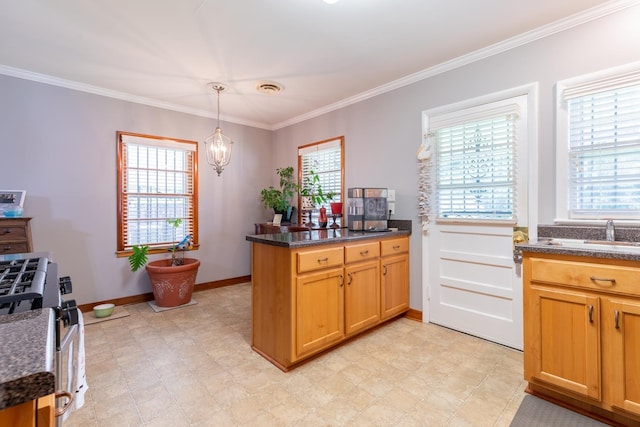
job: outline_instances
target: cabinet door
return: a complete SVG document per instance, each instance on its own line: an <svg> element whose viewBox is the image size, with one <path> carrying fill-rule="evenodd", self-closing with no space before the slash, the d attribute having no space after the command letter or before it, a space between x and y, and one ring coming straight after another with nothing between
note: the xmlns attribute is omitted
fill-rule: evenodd
<svg viewBox="0 0 640 427"><path fill-rule="evenodd" d="M586 293L533 287L530 294L531 298L528 302L531 322L529 332L531 336L526 338L527 346L525 350L525 366L531 367L527 375L574 392L599 400L601 399L600 370L600 313L599 298Z"/></svg>
<svg viewBox="0 0 640 427"><path fill-rule="evenodd" d="M611 346L605 346L603 356L611 370L611 378L604 379L612 389L612 405L640 415L640 303L636 302L612 301L603 305L603 326L603 332Z"/></svg>
<svg viewBox="0 0 640 427"><path fill-rule="evenodd" d="M408 254L386 257L381 260L381 318L384 320L393 316L401 313L409 309L409 258Z"/></svg>
<svg viewBox="0 0 640 427"><path fill-rule="evenodd" d="M325 348L330 344L341 340L344 336L344 280L342 268L298 277L296 281L296 301L293 305L296 311L296 355L301 356Z"/></svg>
<svg viewBox="0 0 640 427"><path fill-rule="evenodd" d="M0 426L23 427L35 427L36 400L34 400L0 410Z"/></svg>
<svg viewBox="0 0 640 427"><path fill-rule="evenodd" d="M345 329L346 335L353 334L379 322L380 318L380 283L379 262L376 260L369 262L364 262L351 265L345 268Z"/></svg>

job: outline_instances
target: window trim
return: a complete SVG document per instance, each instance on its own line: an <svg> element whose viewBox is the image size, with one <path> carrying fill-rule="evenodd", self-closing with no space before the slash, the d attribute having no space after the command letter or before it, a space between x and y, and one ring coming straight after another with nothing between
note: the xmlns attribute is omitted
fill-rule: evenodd
<svg viewBox="0 0 640 427"><path fill-rule="evenodd" d="M193 225L192 229L193 247L194 250L199 248L198 225L198 142L189 140L120 131L116 131L117 157L117 246L116 255L119 257L128 257L132 252L131 248L126 245L124 241L124 226L125 222L124 217L123 177L124 160L123 151L124 144L123 137L129 137L156 140L157 142L164 141L168 144L188 144L193 146L193 188ZM151 247L148 253L165 253L171 245L164 245ZM155 146L162 146L161 142Z"/></svg>
<svg viewBox="0 0 640 427"><path fill-rule="evenodd" d="M316 147L326 144L328 145L333 143L338 142L340 147L340 164L341 162L340 171L340 202L343 202L343 216L344 214L345 197L344 180L345 163L344 146L345 136L340 136L332 138L299 146L298 147L298 182L303 183L304 182L302 174L302 156L299 152L308 150L315 146ZM302 219L302 210L298 208L298 223L301 223ZM300 193L298 193L298 198L297 203L299 208L301 206L302 200Z"/></svg>
<svg viewBox="0 0 640 427"><path fill-rule="evenodd" d="M422 116L424 142L418 150L418 157L425 147L431 149L430 162L434 169L427 173L428 189L427 200L422 208L423 212L423 218L438 224L459 224L498 225L517 224L521 226L528 226L535 217L532 213L536 202L535 195L536 191L527 180L522 183L528 190L516 192L514 217L510 219L474 218L438 218L436 205L437 189L435 163L437 154L434 148L435 141L431 141L432 120L452 116L482 117L486 112L495 109L491 106L518 103L520 107L521 116L516 122L520 143L528 147L523 153L519 148L515 161L515 171L535 170L537 163L535 144L537 137L534 125L537 121L537 84L533 83L438 107L423 111ZM528 206L528 212L519 212L522 206Z"/></svg>
<svg viewBox="0 0 640 427"><path fill-rule="evenodd" d="M553 223L558 224L602 225L606 222L607 218L570 218L569 211L569 141L569 112L563 94L577 87L591 84L596 86L603 81L609 80L613 81L627 74L640 71L640 61L567 79L557 82L555 87L556 127L555 131L556 153L556 163L555 167L556 179L556 211ZM638 226L640 220L630 219L618 219L614 218L618 223Z"/></svg>

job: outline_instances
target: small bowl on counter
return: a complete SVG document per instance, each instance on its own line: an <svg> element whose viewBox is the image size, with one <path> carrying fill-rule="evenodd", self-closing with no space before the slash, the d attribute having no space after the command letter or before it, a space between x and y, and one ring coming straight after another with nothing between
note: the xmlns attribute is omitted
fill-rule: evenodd
<svg viewBox="0 0 640 427"><path fill-rule="evenodd" d="M102 304L98 305L93 308L94 316L97 318L103 318L112 315L115 307L115 305L110 303L106 303L108 304Z"/></svg>

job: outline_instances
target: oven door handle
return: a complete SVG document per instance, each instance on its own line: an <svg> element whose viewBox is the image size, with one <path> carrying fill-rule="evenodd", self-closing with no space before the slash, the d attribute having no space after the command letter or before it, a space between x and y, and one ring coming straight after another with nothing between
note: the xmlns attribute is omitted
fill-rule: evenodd
<svg viewBox="0 0 640 427"><path fill-rule="evenodd" d="M73 396L70 392L61 390L55 392L55 399L62 398L66 397L68 399L64 406L60 408L56 408L55 413L55 417L59 417L63 415L69 408L73 402Z"/></svg>

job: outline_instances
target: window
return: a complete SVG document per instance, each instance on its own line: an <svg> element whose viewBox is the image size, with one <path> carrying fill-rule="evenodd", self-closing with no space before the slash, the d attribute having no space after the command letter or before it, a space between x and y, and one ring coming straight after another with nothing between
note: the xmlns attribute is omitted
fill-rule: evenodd
<svg viewBox="0 0 640 427"><path fill-rule="evenodd" d="M596 77L589 76L559 83L558 88L558 175L560 183L558 205L560 218L582 220L611 218L636 220L640 218L640 66L605 72Z"/></svg>
<svg viewBox="0 0 640 427"><path fill-rule="evenodd" d="M324 193L336 193L331 202L342 202L344 198L343 181L344 168L343 157L343 151L344 137L340 137L334 139L322 141L298 147L298 160L299 182L304 183L307 176L313 171L319 178L319 182ZM329 208L329 201L322 206ZM297 206L301 206L300 199ZM316 208L320 208L321 206L316 206Z"/></svg>
<svg viewBox="0 0 640 427"><path fill-rule="evenodd" d="M453 219L515 221L517 208L516 175L516 146L518 131L518 121L521 105L527 101L525 96L517 98L513 98L433 116L428 118L428 133L432 140L436 151L435 174L435 192L436 218L440 220Z"/></svg>
<svg viewBox="0 0 640 427"><path fill-rule="evenodd" d="M118 252L129 252L134 245L147 245L159 252L188 235L192 236L194 245L198 247L197 224L197 143L193 141L178 140L146 135L118 132ZM167 224L167 219L182 219L181 225L176 229L173 225Z"/></svg>

